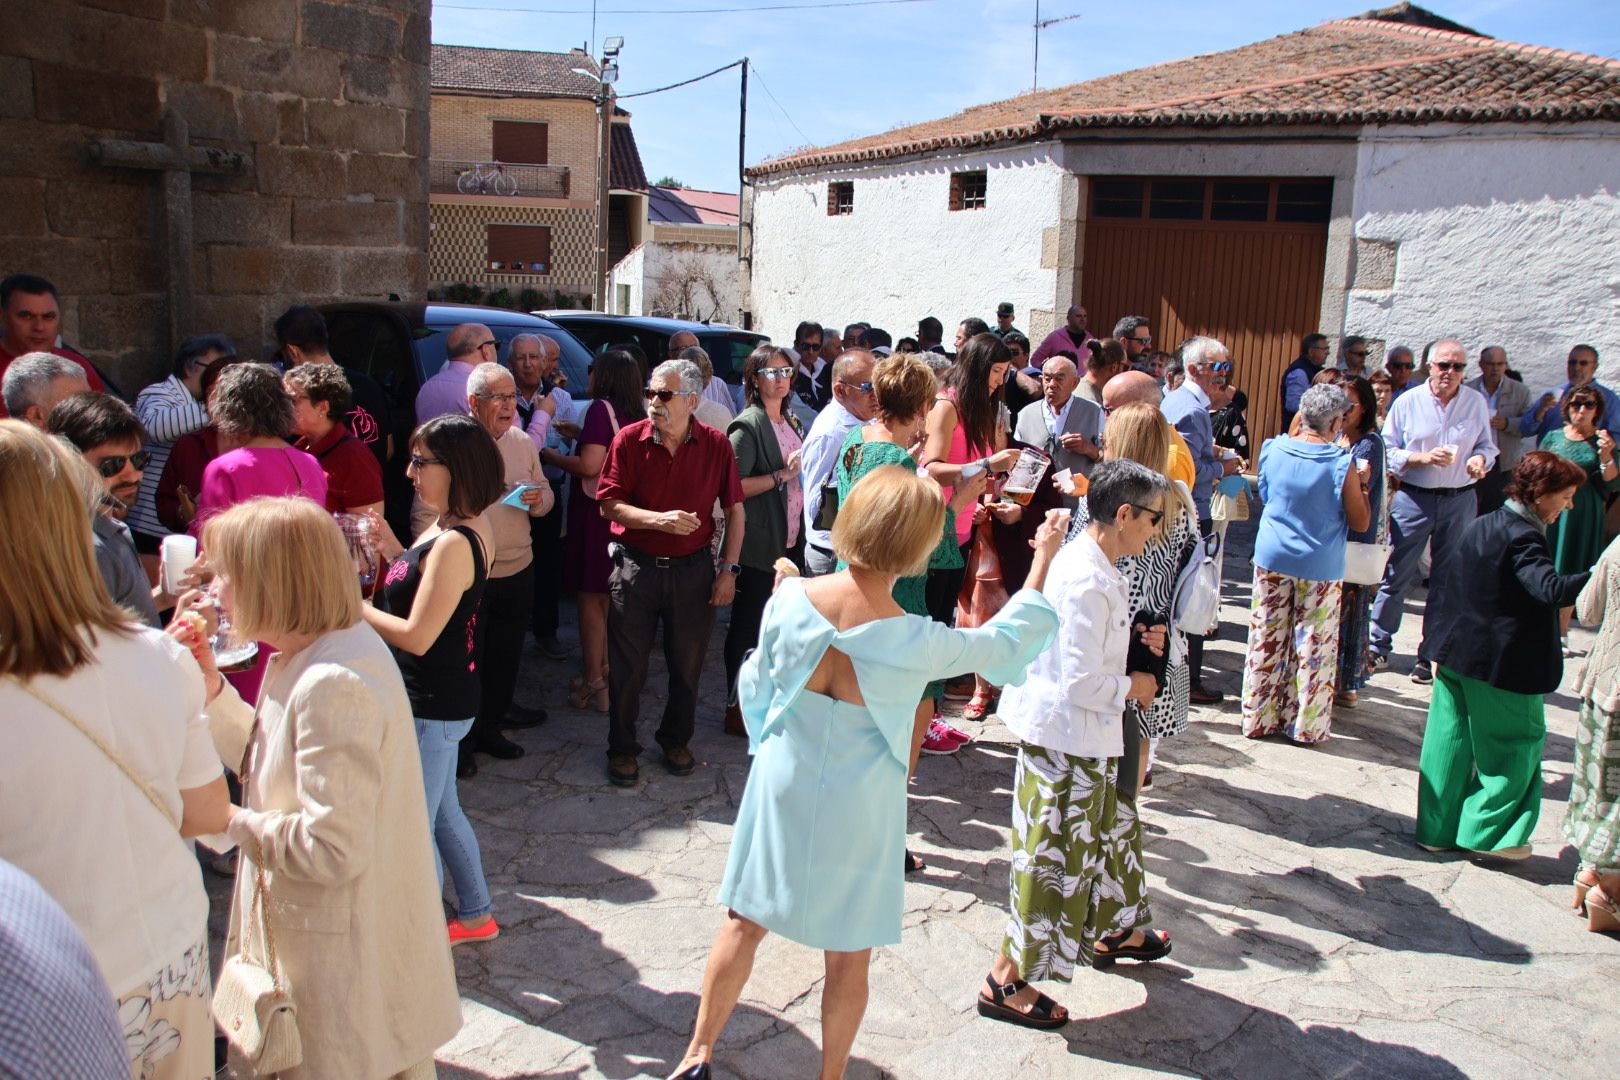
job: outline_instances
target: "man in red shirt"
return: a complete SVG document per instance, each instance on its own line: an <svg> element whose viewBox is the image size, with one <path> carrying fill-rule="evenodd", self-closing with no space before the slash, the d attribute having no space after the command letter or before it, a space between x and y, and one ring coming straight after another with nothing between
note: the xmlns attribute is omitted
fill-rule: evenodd
<svg viewBox="0 0 1620 1080"><path fill-rule="evenodd" d="M31 352L49 352L70 360L82 367L91 390L105 392L105 384L88 360L73 350L57 346L60 329L60 308L56 287L46 279L32 274L14 274L0 281L0 378L14 359ZM4 403L0 401L0 419L8 416Z"/></svg>
<svg viewBox="0 0 1620 1080"><path fill-rule="evenodd" d="M691 774L695 763L688 747L694 728L699 681L713 623L714 608L732 603L744 528L743 495L734 452L726 435L691 419L702 388L702 374L692 361L674 360L658 365L650 378L648 419L624 426L611 442L596 492L602 515L611 522L613 563L608 624L610 717L608 777L613 784L629 788L638 781L641 746L637 738L640 698L660 620L669 675L667 703L655 738L663 749L666 768L677 777ZM722 569L717 572L709 547L715 527L711 510L717 498L726 512Z"/></svg>

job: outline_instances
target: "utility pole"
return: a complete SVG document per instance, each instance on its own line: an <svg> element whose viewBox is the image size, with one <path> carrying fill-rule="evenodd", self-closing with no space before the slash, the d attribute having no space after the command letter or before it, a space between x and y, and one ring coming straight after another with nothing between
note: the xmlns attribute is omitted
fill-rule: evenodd
<svg viewBox="0 0 1620 1080"><path fill-rule="evenodd" d="M600 124L598 165L596 279L595 286L597 310L611 311L609 259L609 222L611 179L612 129L615 96L612 84L617 80L619 71L616 59L623 47L623 37L613 36L603 41L602 58L599 67L597 100Z"/></svg>

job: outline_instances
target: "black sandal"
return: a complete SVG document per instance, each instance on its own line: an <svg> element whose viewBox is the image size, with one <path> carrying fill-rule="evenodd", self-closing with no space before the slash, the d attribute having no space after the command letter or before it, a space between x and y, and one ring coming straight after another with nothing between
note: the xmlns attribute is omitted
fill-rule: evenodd
<svg viewBox="0 0 1620 1080"><path fill-rule="evenodd" d="M927 869L927 864L907 849L905 853L904 870L904 874L911 874Z"/></svg>
<svg viewBox="0 0 1620 1080"><path fill-rule="evenodd" d="M1140 946L1126 946L1122 943L1129 939L1134 930L1128 930L1102 938L1098 943L1099 948L1094 950L1093 968L1101 970L1111 968L1118 959L1128 959L1140 962L1153 962L1171 953L1172 944L1168 934L1150 929L1143 929L1145 940Z"/></svg>
<svg viewBox="0 0 1620 1080"><path fill-rule="evenodd" d="M1026 1011L1006 1003L1006 998L1024 990L1030 984L1020 979L1004 985L997 983L992 976L986 975L990 998L981 991L977 1000L977 1009L980 1016L1019 1026L1042 1030L1054 1030L1068 1024L1070 1015L1058 1017L1054 1012L1062 1006L1041 992L1032 1006Z"/></svg>

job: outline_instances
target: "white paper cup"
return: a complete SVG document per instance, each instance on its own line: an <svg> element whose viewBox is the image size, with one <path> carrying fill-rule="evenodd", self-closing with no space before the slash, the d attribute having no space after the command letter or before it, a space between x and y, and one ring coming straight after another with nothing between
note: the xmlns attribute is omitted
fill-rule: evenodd
<svg viewBox="0 0 1620 1080"><path fill-rule="evenodd" d="M162 539L160 547L161 582L165 593L177 597L182 590L181 581L198 559L198 544L196 538L183 534L170 534Z"/></svg>

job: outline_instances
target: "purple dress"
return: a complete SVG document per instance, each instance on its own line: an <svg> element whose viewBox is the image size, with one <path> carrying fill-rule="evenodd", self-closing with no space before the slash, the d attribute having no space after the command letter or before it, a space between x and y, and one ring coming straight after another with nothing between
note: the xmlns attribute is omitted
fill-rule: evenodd
<svg viewBox="0 0 1620 1080"><path fill-rule="evenodd" d="M582 479L574 475L569 501L563 583L563 591L607 594L611 567L607 549L611 539L609 522L600 515L598 502L584 493ZM591 402L582 425L576 452L581 452L586 445L598 445L606 449L611 443L615 433L607 404L601 400Z"/></svg>

